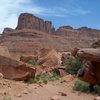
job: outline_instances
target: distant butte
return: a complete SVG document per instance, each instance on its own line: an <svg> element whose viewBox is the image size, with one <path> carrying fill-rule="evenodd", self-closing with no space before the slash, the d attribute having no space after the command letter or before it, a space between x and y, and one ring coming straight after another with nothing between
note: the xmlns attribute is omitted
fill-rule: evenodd
<svg viewBox="0 0 100 100"><path fill-rule="evenodd" d="M31 14L26 13L22 13L19 17L18 24L16 28L17 30L26 29L34 29L45 32L50 33L52 33L54 31L54 27L52 26L52 22L48 21L44 21L44 20L37 17Z"/></svg>

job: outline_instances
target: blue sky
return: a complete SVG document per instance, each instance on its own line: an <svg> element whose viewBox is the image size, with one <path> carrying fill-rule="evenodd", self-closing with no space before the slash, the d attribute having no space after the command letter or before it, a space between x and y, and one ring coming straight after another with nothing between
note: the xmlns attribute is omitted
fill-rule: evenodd
<svg viewBox="0 0 100 100"><path fill-rule="evenodd" d="M25 12L31 13L46 20L52 21L54 25L56 28L63 25L70 25L75 28L78 28L82 26L85 26L97 29L100 29L100 0L0 0L0 15L1 13L0 20L0 31L1 33L4 27L9 27L14 28L16 27L19 14Z"/></svg>

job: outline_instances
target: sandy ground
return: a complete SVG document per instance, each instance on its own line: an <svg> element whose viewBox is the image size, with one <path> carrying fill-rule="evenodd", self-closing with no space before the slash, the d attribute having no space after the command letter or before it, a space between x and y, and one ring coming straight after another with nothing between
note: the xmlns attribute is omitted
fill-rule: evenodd
<svg viewBox="0 0 100 100"><path fill-rule="evenodd" d="M33 84L29 85L22 82L18 82L6 80L4 79L0 80L0 100L3 100L4 96L9 96L13 99L11 100L94 100L95 95L87 94L80 93L75 91L72 89L74 81L74 79L73 81L70 77L68 80L68 77L63 77L65 78L58 80L60 81L50 82L49 83L45 85L46 84L39 85L41 84ZM61 94L63 93L67 95L68 96L62 96ZM68 81L65 81L66 80Z"/></svg>

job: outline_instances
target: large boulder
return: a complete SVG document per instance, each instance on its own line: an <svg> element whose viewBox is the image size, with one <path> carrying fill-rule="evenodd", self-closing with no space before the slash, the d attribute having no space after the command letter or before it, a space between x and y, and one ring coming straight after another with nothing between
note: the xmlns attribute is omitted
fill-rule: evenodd
<svg viewBox="0 0 100 100"><path fill-rule="evenodd" d="M87 48L85 49L81 49L77 52L77 56L83 59L91 61L99 62L100 64L100 49Z"/></svg>
<svg viewBox="0 0 100 100"><path fill-rule="evenodd" d="M38 60L38 56L36 55L24 55L20 57L20 61L27 63L28 62L31 60L37 61Z"/></svg>
<svg viewBox="0 0 100 100"><path fill-rule="evenodd" d="M86 63L83 68L80 70L79 69L79 73L77 74L79 74L79 78L84 81L88 82L92 84L100 84L100 48L95 49L91 48L87 48L85 49L81 49L77 51L77 56L86 61L87 65Z"/></svg>
<svg viewBox="0 0 100 100"><path fill-rule="evenodd" d="M34 68L32 68L34 67L30 65L25 63L20 62L16 60L12 59L8 57L2 56L0 54L0 73L2 73L4 78L14 80L21 81L26 80L30 77L34 77L35 75L36 69Z"/></svg>
<svg viewBox="0 0 100 100"><path fill-rule="evenodd" d="M60 58L59 60L60 57L58 53L54 50L51 50L49 53L39 59L37 62L38 65L42 66L43 69L47 71L49 71L53 69L58 67L60 64Z"/></svg>

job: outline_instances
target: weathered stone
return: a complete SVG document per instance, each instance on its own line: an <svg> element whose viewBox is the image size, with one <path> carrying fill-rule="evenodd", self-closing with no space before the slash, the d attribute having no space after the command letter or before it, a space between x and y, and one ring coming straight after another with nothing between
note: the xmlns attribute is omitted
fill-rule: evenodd
<svg viewBox="0 0 100 100"><path fill-rule="evenodd" d="M22 13L19 17L18 21L18 25L17 25L16 29L12 30L14 29L5 28L3 33L0 37L0 45L2 45L7 46L9 50L13 57L17 57L15 56L19 54L21 55L25 54L24 55L28 54L33 55L33 50L39 51L38 50L42 49L40 48L52 48L58 51L64 52L65 51L69 51L75 47L81 48L85 47L89 47L93 42L99 40L100 34L100 30L92 29L84 27L79 29L75 29L70 26L61 26L58 30L57 28L56 33L54 28L51 22L47 21L45 21L42 19L35 16L31 14L26 13ZM50 33L50 32L54 35L49 34L45 34L47 33Z"/></svg>
<svg viewBox="0 0 100 100"><path fill-rule="evenodd" d="M53 32L52 31L52 27L53 29L52 23L48 21L44 21L44 20L37 17L31 14L27 13L22 13L19 17L18 24L19 25L15 28L19 30L24 29L33 29L46 32L49 33Z"/></svg>
<svg viewBox="0 0 100 100"><path fill-rule="evenodd" d="M60 96L67 96L67 94L63 92L58 92L62 95Z"/></svg>
<svg viewBox="0 0 100 100"><path fill-rule="evenodd" d="M80 76L79 74L79 78L84 81L88 82L92 84L100 84L100 66L99 68L100 64L100 49L99 48L95 49L91 48L85 48L87 49L82 49L78 50L77 55L79 57L84 60L89 61L85 63L88 63L84 65L82 69L83 71L83 75Z"/></svg>
<svg viewBox="0 0 100 100"><path fill-rule="evenodd" d="M24 94L28 94L29 93L28 90L24 90L23 93Z"/></svg>
<svg viewBox="0 0 100 100"><path fill-rule="evenodd" d="M68 39L71 39L75 41L75 40L79 41L83 43L84 41L83 40L87 41L87 43L90 42L91 43L92 41L92 44L95 40L96 42L96 38L98 40L100 36L100 30L90 28L86 27L82 27L78 29L75 29L70 26L62 26L58 28L55 32L56 35L66 36ZM74 42L73 43L74 45Z"/></svg>
<svg viewBox="0 0 100 100"><path fill-rule="evenodd" d="M42 66L39 66L37 65L35 66L36 70L35 76L40 75L43 71L43 70Z"/></svg>
<svg viewBox="0 0 100 100"><path fill-rule="evenodd" d="M40 58L37 62L38 65L43 66L41 67L45 69L43 70L49 71L55 68L60 65L59 61L60 63L59 58L59 57L58 53L54 50L51 50L48 54Z"/></svg>
<svg viewBox="0 0 100 100"><path fill-rule="evenodd" d="M26 62L29 62L31 60L37 61L38 60L38 56L36 55L37 56L33 55L24 55L20 57L20 61L28 63Z"/></svg>
<svg viewBox="0 0 100 100"><path fill-rule="evenodd" d="M55 95L56 96L50 97L50 100L61 100L59 96Z"/></svg>
<svg viewBox="0 0 100 100"><path fill-rule="evenodd" d="M36 72L35 68L32 67L32 66L18 61L7 57L1 56L0 57L0 71L3 75L3 77L9 79L13 80L22 81L28 79L30 77L34 77L35 75L35 70Z"/></svg>
<svg viewBox="0 0 100 100"><path fill-rule="evenodd" d="M21 96L23 95L19 94L14 95L17 97L23 97Z"/></svg>
<svg viewBox="0 0 100 100"><path fill-rule="evenodd" d="M100 64L100 49L87 48L85 49L81 49L77 52L77 56L83 59L85 59L91 61L99 62Z"/></svg>

